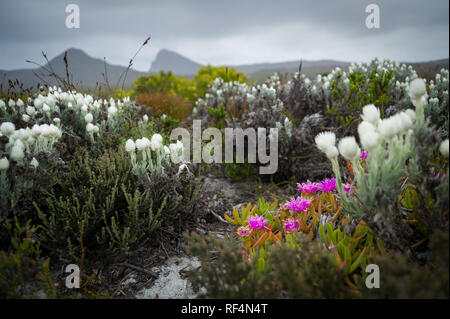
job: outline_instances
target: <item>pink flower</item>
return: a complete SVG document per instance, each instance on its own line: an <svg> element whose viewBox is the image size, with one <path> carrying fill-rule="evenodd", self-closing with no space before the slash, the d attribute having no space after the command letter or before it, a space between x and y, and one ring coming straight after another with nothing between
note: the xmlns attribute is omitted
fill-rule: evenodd
<svg viewBox="0 0 450 319"><path fill-rule="evenodd" d="M309 180L306 181L308 182L302 184L298 183L297 184L299 191L301 191L303 193L312 194L316 193L319 189L319 185L317 183L313 183Z"/></svg>
<svg viewBox="0 0 450 319"><path fill-rule="evenodd" d="M343 184L343 187L346 194L350 194L350 193L352 189L353 188L351 184L347 183L348 184Z"/></svg>
<svg viewBox="0 0 450 319"><path fill-rule="evenodd" d="M446 179L447 175L445 173L441 173L439 172L435 174L434 173L434 177L438 178L439 179Z"/></svg>
<svg viewBox="0 0 450 319"><path fill-rule="evenodd" d="M299 222L297 220L293 219L286 219L285 222L284 227L286 232L290 233L290 232L298 230L299 226Z"/></svg>
<svg viewBox="0 0 450 319"><path fill-rule="evenodd" d="M251 231L250 227L246 226L242 227L239 227L237 230L236 234L242 237L246 237L247 236L251 233Z"/></svg>
<svg viewBox="0 0 450 319"><path fill-rule="evenodd" d="M330 178L332 179L326 179L320 183L319 187L321 191L328 192L333 192L336 188L336 179L334 178Z"/></svg>
<svg viewBox="0 0 450 319"><path fill-rule="evenodd" d="M369 154L369 152L367 151L362 151L361 154L360 160L366 160Z"/></svg>
<svg viewBox="0 0 450 319"><path fill-rule="evenodd" d="M247 224L255 231L265 229L266 220L265 220L263 216L259 216L258 215L254 216L250 216L247 221Z"/></svg>
<svg viewBox="0 0 450 319"><path fill-rule="evenodd" d="M298 198L291 197L291 201L285 204L285 207L293 211L296 211L300 213L303 212L309 208L311 204L312 200L312 199L305 198L301 197L296 197Z"/></svg>

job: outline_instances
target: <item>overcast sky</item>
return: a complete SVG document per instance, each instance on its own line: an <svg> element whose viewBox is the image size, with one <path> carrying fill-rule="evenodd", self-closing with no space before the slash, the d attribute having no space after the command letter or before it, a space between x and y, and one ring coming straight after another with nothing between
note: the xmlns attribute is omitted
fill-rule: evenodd
<svg viewBox="0 0 450 319"><path fill-rule="evenodd" d="M135 59L134 68L147 72L159 49L165 48L175 51L203 64L239 64L263 62L277 62L301 59L308 60L331 59L350 61L367 61L374 57L410 62L444 58L449 57L449 0L443 0L276 0L202 0L126 1L112 0L106 1L58 0L0 0L0 69L32 68L25 60L42 61L40 53L43 49L51 58L71 47L80 48L93 57L106 58L109 63L125 65L147 36L151 35L152 40ZM365 24L366 16L365 7L371 3L377 4L380 9L380 29L368 29ZM77 4L80 9L80 29L67 29L64 22L69 14L64 10L69 3Z"/></svg>

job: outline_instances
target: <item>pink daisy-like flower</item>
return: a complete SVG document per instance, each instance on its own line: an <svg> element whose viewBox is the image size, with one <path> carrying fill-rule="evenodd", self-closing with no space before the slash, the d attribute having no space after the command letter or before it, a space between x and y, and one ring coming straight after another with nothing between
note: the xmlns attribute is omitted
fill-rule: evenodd
<svg viewBox="0 0 450 319"><path fill-rule="evenodd" d="M263 216L259 216L258 215L254 216L250 216L247 221L247 223L251 228L251 229L255 231L264 229L266 224L266 221Z"/></svg>
<svg viewBox="0 0 450 319"><path fill-rule="evenodd" d="M352 189L353 188L351 184L347 183L348 184L343 184L343 187L346 194L350 194L350 193Z"/></svg>
<svg viewBox="0 0 450 319"><path fill-rule="evenodd" d="M284 227L286 232L290 233L291 232L298 230L299 226L299 222L297 220L293 219L286 219L285 222Z"/></svg>
<svg viewBox="0 0 450 319"><path fill-rule="evenodd" d="M321 182L319 187L321 191L328 192L333 192L336 188L336 179L334 178L330 178L332 179L325 179L325 180Z"/></svg>
<svg viewBox="0 0 450 319"><path fill-rule="evenodd" d="M361 154L360 160L366 160L369 154L369 152L367 151L362 151Z"/></svg>
<svg viewBox="0 0 450 319"><path fill-rule="evenodd" d="M313 199L310 199L302 197L296 197L298 198L291 197L291 201L285 204L285 207L293 211L299 212L299 213L303 212L309 208L311 204L312 200Z"/></svg>
<svg viewBox="0 0 450 319"><path fill-rule="evenodd" d="M251 232L251 231L250 227L246 226L242 226L244 227L239 227L236 232L236 234L242 237L247 237Z"/></svg>
<svg viewBox="0 0 450 319"><path fill-rule="evenodd" d="M319 186L317 183L313 183L309 180L306 181L308 182L302 184L298 183L297 184L299 191L301 191L303 193L309 194L313 194L317 192L319 190Z"/></svg>

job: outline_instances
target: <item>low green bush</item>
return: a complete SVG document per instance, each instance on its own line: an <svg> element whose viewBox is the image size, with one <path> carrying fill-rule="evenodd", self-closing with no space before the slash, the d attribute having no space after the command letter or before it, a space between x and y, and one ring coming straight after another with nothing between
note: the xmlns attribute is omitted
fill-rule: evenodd
<svg viewBox="0 0 450 319"><path fill-rule="evenodd" d="M38 227L33 225L29 221L22 227L16 217L14 224L7 222L2 225L1 231L9 233L11 237L10 247L4 250L0 251L0 298L54 298L56 295L56 288L51 277L49 267L49 259L41 257L40 245L37 236Z"/></svg>
<svg viewBox="0 0 450 319"><path fill-rule="evenodd" d="M326 249L317 242L312 242L302 234L292 237L292 241L272 246L265 250L260 250L256 258L248 260L239 248L239 244L230 237L226 240L215 238L211 235L207 237L202 237L196 234L190 234L188 238L188 251L197 257L202 265L200 270L190 272L189 277L194 286L200 289L200 297L209 298L339 298L352 296L352 290L345 284L343 271L334 265L333 259Z"/></svg>
<svg viewBox="0 0 450 319"><path fill-rule="evenodd" d="M134 244L147 242L153 231L162 224L161 212L166 204L160 203L156 205L149 199L150 194L140 186L137 179L131 172L131 166L122 149L117 151L109 151L97 159L91 157L87 154L78 156L68 164L68 170L59 176L53 192L48 194L45 205L36 206L45 231L42 237L43 241L55 248L61 253L72 258L79 258L83 249L91 255L98 249L108 248L112 249L127 250Z"/></svg>

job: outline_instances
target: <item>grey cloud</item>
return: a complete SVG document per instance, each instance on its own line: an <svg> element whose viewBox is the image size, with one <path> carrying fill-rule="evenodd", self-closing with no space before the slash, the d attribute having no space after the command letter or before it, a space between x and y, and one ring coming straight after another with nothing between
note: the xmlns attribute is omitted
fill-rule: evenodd
<svg viewBox="0 0 450 319"><path fill-rule="evenodd" d="M66 18L65 7L69 2L45 0L34 1L12 0L0 1L0 69L10 69L26 66L23 61L32 58L38 58L41 50L46 50L51 57L70 47L79 47L91 55L101 57L106 56L114 63L126 64L128 59L147 35L152 35L152 45L145 49L136 61L136 67L146 70L159 48L175 49L202 63L235 63L241 59L245 62L260 62L264 60L296 59L307 52L329 52L328 58L367 59L366 47L375 47L373 54L383 54L405 60L410 60L416 57L428 59L448 57L448 12L449 2L445 0L426 1L422 0L362 0L322 0L292 1L240 0L214 1L210 0L146 1L97 1L77 0L69 1L79 5L81 12L81 29L66 29L64 22ZM364 24L366 14L364 10L368 3L377 3L381 11L381 29L368 31ZM238 41L246 48L241 50L232 44L232 39L249 39L252 46L246 46L246 41ZM428 47L421 47L420 43L426 43ZM422 52L412 52L413 48ZM285 53L279 54L282 47ZM310 60L315 57L306 55Z"/></svg>

